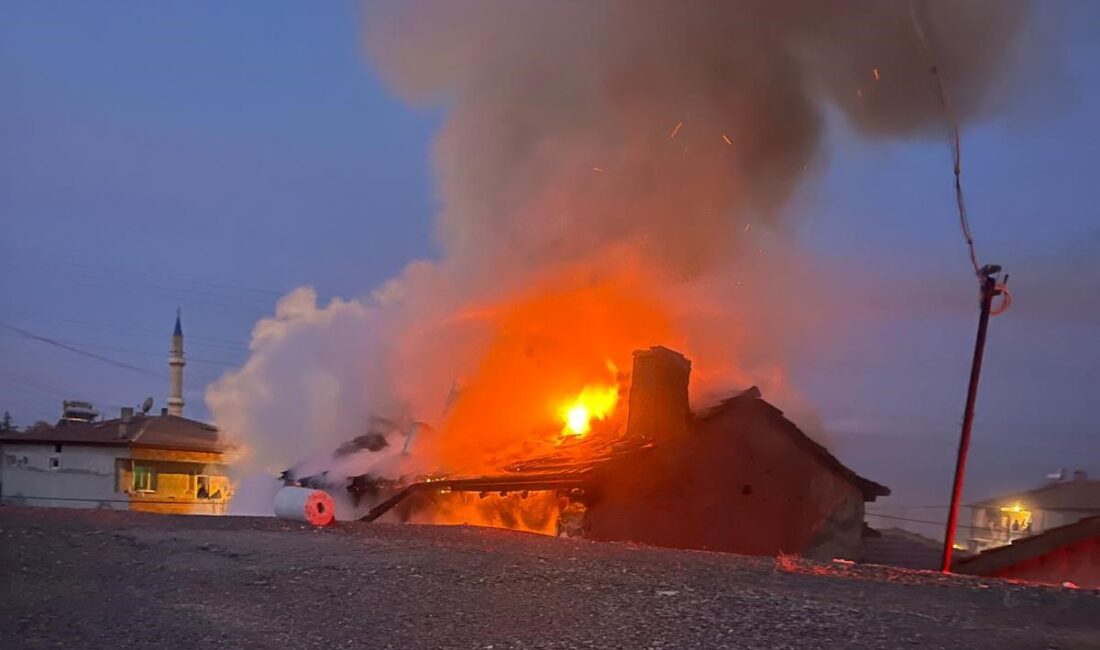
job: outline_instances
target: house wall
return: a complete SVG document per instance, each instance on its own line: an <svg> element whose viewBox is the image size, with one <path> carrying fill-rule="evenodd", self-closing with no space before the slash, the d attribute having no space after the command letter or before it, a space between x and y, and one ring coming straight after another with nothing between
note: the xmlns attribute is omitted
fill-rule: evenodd
<svg viewBox="0 0 1100 650"><path fill-rule="evenodd" d="M129 494L131 510L167 514L226 514L231 493L231 487L227 467L223 464L223 455L218 453L138 448L132 448L130 459L120 460L118 470L120 488ZM135 465L149 468L155 473L155 484L152 490L133 490L133 469ZM208 488L206 498L200 495L200 477L205 477Z"/></svg>
<svg viewBox="0 0 1100 650"><path fill-rule="evenodd" d="M1091 516L1100 515L1100 503L1097 510L1042 510L1042 527L1036 531L1039 532L1075 523L1080 520Z"/></svg>
<svg viewBox="0 0 1100 650"><path fill-rule="evenodd" d="M2 469L0 488L3 504L81 508L129 509L128 496L116 490L116 460L128 452L126 447L61 444L59 453L54 444L24 444L2 443L0 447L0 462ZM58 459L59 466L53 470L50 465L50 458Z"/></svg>
<svg viewBox="0 0 1100 650"><path fill-rule="evenodd" d="M857 488L777 428L790 425L773 413L748 403L696 423L691 432L621 466L609 465L598 478L588 513L589 536L596 539L635 541L669 547L698 548L756 555L773 555L783 552L823 559L838 557L859 559L862 549L863 495Z"/></svg>
<svg viewBox="0 0 1100 650"><path fill-rule="evenodd" d="M23 444L3 443L0 447L0 502L6 505L83 508L103 508L179 514L226 514L232 489L222 454L216 453L145 449L116 446L61 444L59 453L55 444ZM147 491L134 490L134 463L152 468L156 476L155 490ZM216 498L200 498L199 493L199 476L207 477L208 495L221 494ZM52 469L50 459L57 459L59 467Z"/></svg>
<svg viewBox="0 0 1100 650"><path fill-rule="evenodd" d="M1100 588L1100 540L1088 539L1073 545L1060 548L1050 553L995 573L996 577L1021 580L1045 584L1059 585L1066 581L1071 582L1082 588Z"/></svg>

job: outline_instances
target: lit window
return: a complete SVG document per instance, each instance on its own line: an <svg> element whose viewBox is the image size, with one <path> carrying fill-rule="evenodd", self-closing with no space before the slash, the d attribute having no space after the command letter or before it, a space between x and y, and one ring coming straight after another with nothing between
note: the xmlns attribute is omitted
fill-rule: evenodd
<svg viewBox="0 0 1100 650"><path fill-rule="evenodd" d="M1010 506L1004 506L1000 508L1000 529L1012 532L1026 532L1030 531L1032 522L1032 511L1025 509L1021 504L1017 503Z"/></svg>
<svg viewBox="0 0 1100 650"><path fill-rule="evenodd" d="M156 490L156 471L154 467L135 464L133 470L133 490L139 492L152 492Z"/></svg>

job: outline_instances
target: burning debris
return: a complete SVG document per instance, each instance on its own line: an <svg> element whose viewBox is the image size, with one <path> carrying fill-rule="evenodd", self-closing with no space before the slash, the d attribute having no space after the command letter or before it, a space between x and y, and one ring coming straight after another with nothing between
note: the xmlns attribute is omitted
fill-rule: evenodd
<svg viewBox="0 0 1100 650"><path fill-rule="evenodd" d="M368 432L340 445L334 453L334 457L338 458L350 455L363 450L374 452L380 451L389 445L386 435L398 430L399 425L391 421L376 416L371 418L371 425Z"/></svg>

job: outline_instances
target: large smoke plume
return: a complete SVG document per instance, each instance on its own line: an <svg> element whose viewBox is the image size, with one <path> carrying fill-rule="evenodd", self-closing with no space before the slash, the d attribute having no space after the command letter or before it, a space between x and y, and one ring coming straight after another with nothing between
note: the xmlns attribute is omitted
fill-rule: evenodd
<svg viewBox="0 0 1100 650"><path fill-rule="evenodd" d="M389 451L365 463L379 472L483 470L515 448L532 451L528 433L546 424L545 401L606 373L606 360L627 369L631 349L659 343L677 347L696 360L693 396L758 383L769 398L798 403L784 385L783 366L806 315L821 311L799 280L805 260L789 251L784 234L785 202L805 175L822 161L819 148L829 106L868 136L924 136L943 132L946 121L931 68L935 64L951 90L954 111L962 122L993 110L1011 88L1006 75L1029 10L1027 3L1001 0L886 1L660 0L397 0L366 5L366 48L385 81L407 102L446 106L448 118L434 145L434 161L442 210L437 220L441 259L414 263L368 299L317 306L312 291L301 288L282 301L275 317L257 324L250 361L210 389L207 399L219 428L249 444L257 469L279 470L361 434L371 414L404 420L398 431L419 430L417 461ZM933 64L919 43L913 18L920 21L935 57Z"/></svg>

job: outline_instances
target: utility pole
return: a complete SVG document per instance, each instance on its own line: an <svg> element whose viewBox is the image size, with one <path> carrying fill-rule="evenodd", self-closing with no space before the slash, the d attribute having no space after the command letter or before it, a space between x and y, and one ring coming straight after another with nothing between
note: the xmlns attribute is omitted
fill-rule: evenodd
<svg viewBox="0 0 1100 650"><path fill-rule="evenodd" d="M996 276L1002 271L999 265L986 265L980 269L981 289L980 317L960 438L950 506L946 528L942 558L942 571L946 573L950 572L958 515L958 510L964 482L965 469L971 434L976 400L989 320L992 311L992 304L994 296L1005 295L1005 300L995 313L1000 314L1009 306L1009 296L1003 282L999 285Z"/></svg>

